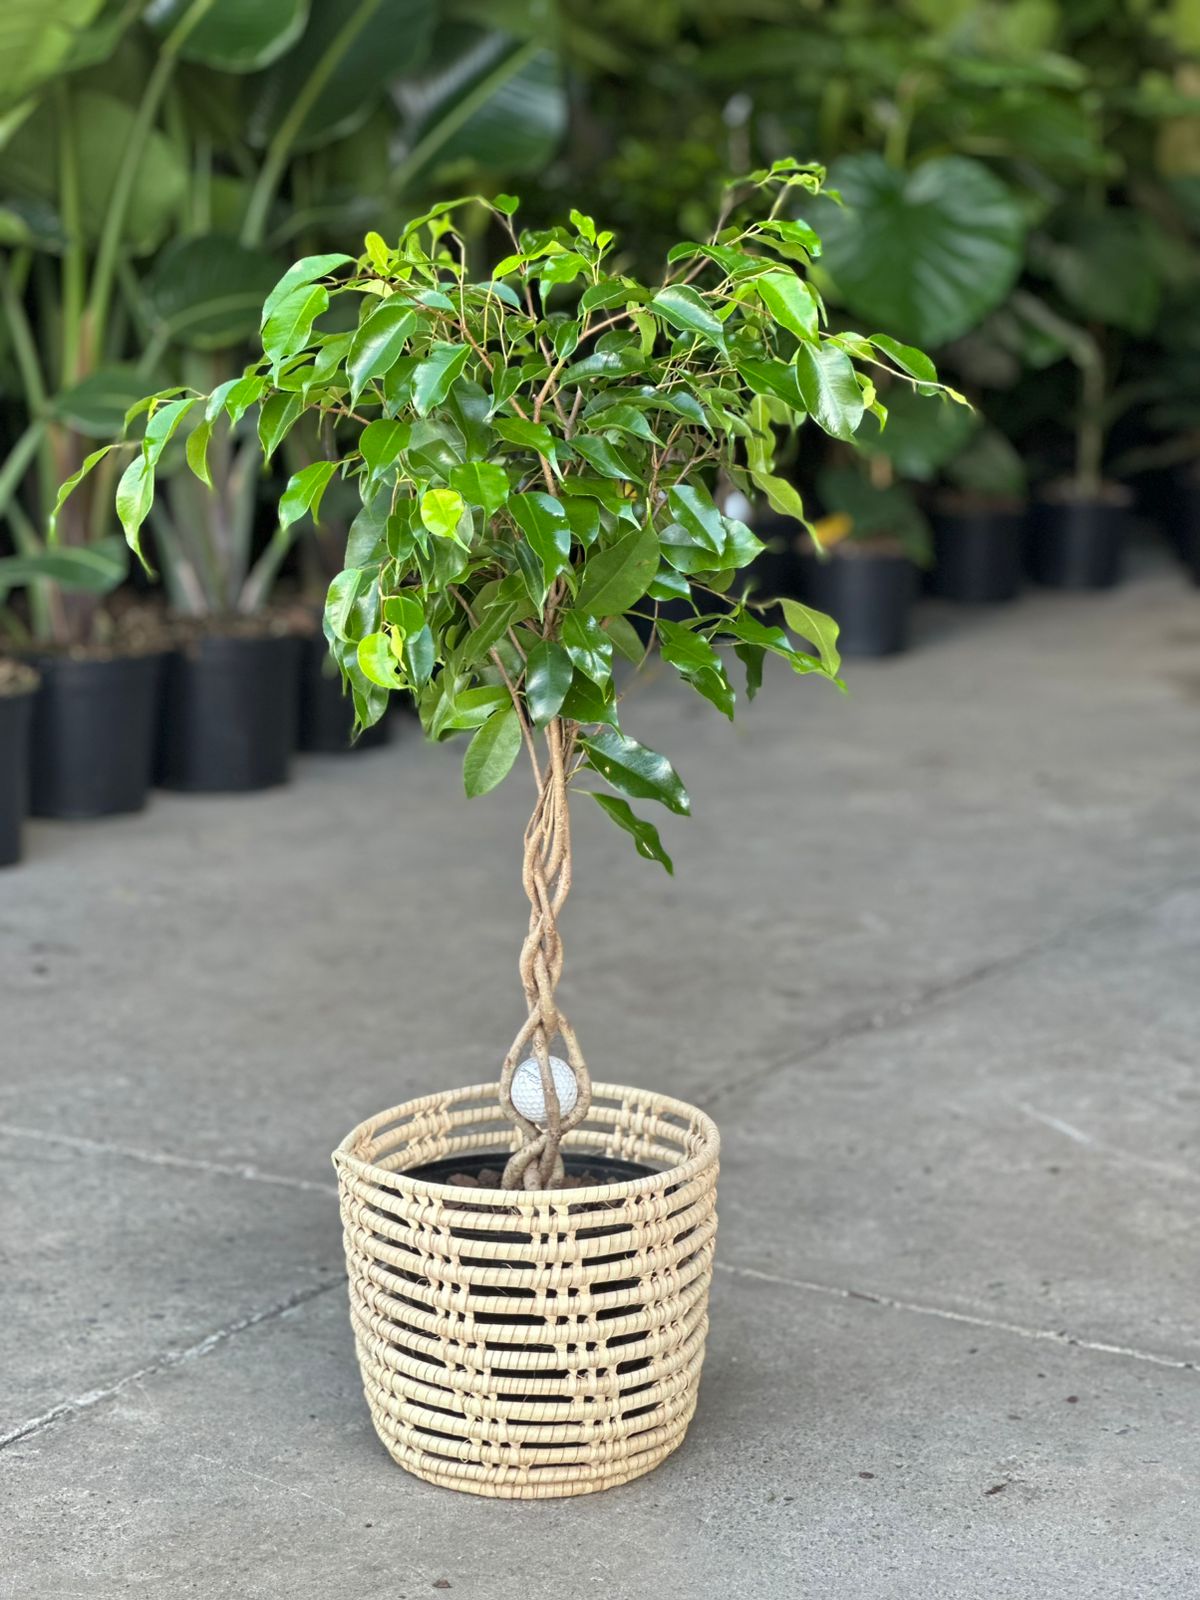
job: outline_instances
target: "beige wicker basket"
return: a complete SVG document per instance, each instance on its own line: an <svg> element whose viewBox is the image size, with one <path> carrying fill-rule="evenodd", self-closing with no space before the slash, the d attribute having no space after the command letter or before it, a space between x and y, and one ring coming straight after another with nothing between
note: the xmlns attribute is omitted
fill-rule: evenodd
<svg viewBox="0 0 1200 1600"><path fill-rule="evenodd" d="M455 1186L406 1175L406 1171L445 1157L511 1149L512 1135L491 1084L427 1096L378 1115L354 1129L333 1155L339 1178L352 1319L367 1402L378 1434L396 1463L430 1482L489 1496L527 1498L579 1495L621 1484L652 1469L680 1444L695 1408L705 1337L716 1224L717 1130L707 1115L681 1102L636 1089L597 1084L587 1119L564 1140L564 1152L622 1158L662 1169L644 1177L587 1188L521 1192Z"/></svg>

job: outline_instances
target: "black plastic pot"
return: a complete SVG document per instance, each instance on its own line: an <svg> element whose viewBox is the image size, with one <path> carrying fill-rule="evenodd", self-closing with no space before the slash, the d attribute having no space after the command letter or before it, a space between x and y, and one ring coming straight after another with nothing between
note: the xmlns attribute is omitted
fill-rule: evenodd
<svg viewBox="0 0 1200 1600"><path fill-rule="evenodd" d="M1200 586L1200 478L1193 470L1177 475L1171 487L1163 517L1182 560L1190 572L1194 582Z"/></svg>
<svg viewBox="0 0 1200 1600"><path fill-rule="evenodd" d="M298 747L303 752L330 754L375 747L388 743L390 735L387 715L363 732L357 741L351 742L354 719L353 701L343 690L340 675L333 669L325 637L317 635L301 641Z"/></svg>
<svg viewBox="0 0 1200 1600"><path fill-rule="evenodd" d="M172 653L166 664L157 778L162 787L185 792L242 792L280 785L287 780L297 732L299 641L290 635L241 636L217 634L198 639Z"/></svg>
<svg viewBox="0 0 1200 1600"><path fill-rule="evenodd" d="M34 702L31 759L30 810L34 816L61 819L80 819L140 811L146 803L152 778L156 705L163 657L157 653L107 659L77 659L49 655L33 661L42 680Z"/></svg>
<svg viewBox="0 0 1200 1600"><path fill-rule="evenodd" d="M930 589L938 596L964 603L985 604L1009 601L1019 593L1022 577L1022 543L1025 516L1023 508L976 507L935 508L932 518L935 559Z"/></svg>
<svg viewBox="0 0 1200 1600"><path fill-rule="evenodd" d="M1027 546L1027 565L1030 577L1044 586L1067 590L1089 590L1110 588L1120 581L1129 517L1128 504L1123 500L1046 500L1036 501L1031 510Z"/></svg>
<svg viewBox="0 0 1200 1600"><path fill-rule="evenodd" d="M754 559L747 572L758 598L799 597L801 578L800 558L797 552L796 523L787 518L762 517L753 529L767 547Z"/></svg>
<svg viewBox="0 0 1200 1600"><path fill-rule="evenodd" d="M21 858L21 830L28 806L29 746L35 690L31 688L21 692L0 694L0 867L13 864Z"/></svg>
<svg viewBox="0 0 1200 1600"><path fill-rule="evenodd" d="M844 655L866 657L889 655L906 649L910 612L917 588L917 570L907 558L897 553L872 551L860 547L852 554L834 551L826 560L811 556L801 557L804 594L813 606L831 615L840 625L838 646Z"/></svg>

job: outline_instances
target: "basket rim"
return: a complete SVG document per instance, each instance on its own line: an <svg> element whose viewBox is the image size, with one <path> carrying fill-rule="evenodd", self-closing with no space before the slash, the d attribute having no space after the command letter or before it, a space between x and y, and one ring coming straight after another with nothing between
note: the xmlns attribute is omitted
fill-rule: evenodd
<svg viewBox="0 0 1200 1600"><path fill-rule="evenodd" d="M505 1190L445 1184L411 1177L407 1172L382 1167L353 1153L356 1146L384 1125L406 1115L497 1094L497 1082L488 1082L435 1092L406 1101L362 1121L346 1135L332 1153L334 1168L411 1195L428 1195L448 1206L459 1203L477 1208L488 1195L497 1197L510 1207L589 1204L628 1199L684 1183L717 1164L720 1145L719 1129L711 1117L698 1107L655 1090L595 1081L593 1094L653 1103L651 1108L688 1120L703 1139L702 1147L690 1158L641 1177L586 1188Z"/></svg>

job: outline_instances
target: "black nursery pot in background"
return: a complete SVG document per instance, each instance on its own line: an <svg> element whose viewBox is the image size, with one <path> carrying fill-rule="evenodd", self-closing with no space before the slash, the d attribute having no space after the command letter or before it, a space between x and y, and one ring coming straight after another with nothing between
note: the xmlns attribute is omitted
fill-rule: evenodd
<svg viewBox="0 0 1200 1600"><path fill-rule="evenodd" d="M28 805L29 747L33 703L37 683L30 672L28 684L0 685L0 867L13 864L20 859L22 825Z"/></svg>
<svg viewBox="0 0 1200 1600"><path fill-rule="evenodd" d="M832 616L839 624L838 648L847 656L884 656L906 649L910 612L916 592L916 568L903 554L861 545L835 549L826 560L809 555L801 558L804 595L811 604Z"/></svg>
<svg viewBox="0 0 1200 1600"><path fill-rule="evenodd" d="M61 819L80 819L140 811L146 803L152 776L156 703L163 658L158 652L96 659L49 655L33 659L41 680L34 706L31 760L30 810L34 816Z"/></svg>
<svg viewBox="0 0 1200 1600"><path fill-rule="evenodd" d="M165 788L189 792L241 792L279 785L287 781L297 730L299 640L291 635L277 633L260 635L210 634L188 642L168 657L165 676L157 780Z"/></svg>
<svg viewBox="0 0 1200 1600"><path fill-rule="evenodd" d="M935 562L931 577L931 590L936 595L959 602L978 604L1000 603L1013 599L1020 590L1022 575L1022 546L1025 518L1025 507L1015 504L1004 506L971 505L948 502L935 505L932 517Z"/></svg>
<svg viewBox="0 0 1200 1600"><path fill-rule="evenodd" d="M1193 468L1174 475L1162 515L1169 534L1196 584L1200 586L1200 474Z"/></svg>
<svg viewBox="0 0 1200 1600"><path fill-rule="evenodd" d="M1116 492L1103 499L1044 498L1034 502L1030 516L1027 546L1027 561L1030 577L1044 586L1068 590L1089 590L1109 588L1120 582L1129 520L1129 497Z"/></svg>
<svg viewBox="0 0 1200 1600"><path fill-rule="evenodd" d="M299 705L298 748L303 752L328 754L377 747L389 741L389 720L386 715L352 742L354 715L353 703L349 695L344 693L340 674L334 669L324 637L318 634L303 639L300 644Z"/></svg>

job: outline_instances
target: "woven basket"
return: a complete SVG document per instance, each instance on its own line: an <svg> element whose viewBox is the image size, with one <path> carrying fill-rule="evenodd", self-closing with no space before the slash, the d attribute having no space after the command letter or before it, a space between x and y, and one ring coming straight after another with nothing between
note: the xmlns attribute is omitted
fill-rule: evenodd
<svg viewBox="0 0 1200 1600"><path fill-rule="evenodd" d="M431 1161L511 1148L512 1133L490 1084L427 1096L378 1115L354 1129L333 1155L339 1179L352 1319L366 1398L378 1435L396 1463L430 1482L488 1496L531 1499L582 1494L618 1485L649 1471L679 1445L694 1411L703 1356L716 1225L717 1129L705 1114L681 1102L636 1089L595 1084L588 1118L564 1141L564 1153L622 1158L662 1169L643 1177L589 1188L524 1192L453 1186L405 1174Z"/></svg>

